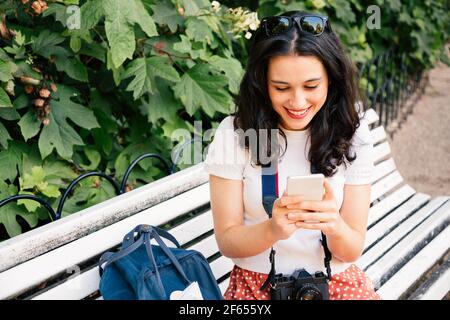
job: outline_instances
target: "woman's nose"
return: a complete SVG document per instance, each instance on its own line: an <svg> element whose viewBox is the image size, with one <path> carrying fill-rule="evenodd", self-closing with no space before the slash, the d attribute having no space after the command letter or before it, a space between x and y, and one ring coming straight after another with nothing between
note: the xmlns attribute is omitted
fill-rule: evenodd
<svg viewBox="0 0 450 320"><path fill-rule="evenodd" d="M297 109L302 109L308 107L306 106L307 102L304 93L299 90L298 90L296 91L295 91L291 101L291 107Z"/></svg>

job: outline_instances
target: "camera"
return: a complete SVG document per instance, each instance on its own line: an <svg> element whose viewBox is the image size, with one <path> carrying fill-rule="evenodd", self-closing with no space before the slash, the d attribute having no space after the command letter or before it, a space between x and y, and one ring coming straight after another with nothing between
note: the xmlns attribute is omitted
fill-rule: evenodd
<svg viewBox="0 0 450 320"><path fill-rule="evenodd" d="M296 269L293 274L288 276L281 274L275 275L275 279L270 291L272 300L329 300L328 284L326 275L322 272L315 272L313 276L304 269Z"/></svg>

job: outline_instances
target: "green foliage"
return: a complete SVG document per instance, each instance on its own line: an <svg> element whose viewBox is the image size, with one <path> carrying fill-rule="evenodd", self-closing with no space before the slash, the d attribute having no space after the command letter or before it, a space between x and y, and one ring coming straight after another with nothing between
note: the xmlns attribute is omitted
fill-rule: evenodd
<svg viewBox="0 0 450 320"><path fill-rule="evenodd" d="M306 10L327 14L354 62L365 63L394 44L407 52L409 62L419 67L430 67L440 59L448 63L448 57L442 53L443 44L448 40L448 16L444 1L410 1L316 0L296 1L292 0L224 1L220 6L207 0L71 0L48 1L48 9L38 14L29 2L7 0L0 3L0 200L15 194L32 194L46 199L55 209L63 191L73 179L84 172L97 170L112 175L119 182L130 163L143 153L158 153L170 160L172 150L187 138L171 136L181 128L194 132L193 121L202 120L212 127L234 109L233 95L237 94L247 56L248 44L247 38L258 25L256 13L261 17L289 10ZM24 200L0 208L0 223L11 237L38 225L39 220L49 221L49 213L36 202ZM80 181L64 205L64 216L113 197L116 192L111 184L97 176ZM128 180L128 188L132 189L166 175L164 166L156 159L146 159L137 165ZM371 3L381 7L381 29L368 29L366 25L369 14L365 11ZM74 18L66 9L71 3L80 7L81 29L70 29L68 20Z"/></svg>

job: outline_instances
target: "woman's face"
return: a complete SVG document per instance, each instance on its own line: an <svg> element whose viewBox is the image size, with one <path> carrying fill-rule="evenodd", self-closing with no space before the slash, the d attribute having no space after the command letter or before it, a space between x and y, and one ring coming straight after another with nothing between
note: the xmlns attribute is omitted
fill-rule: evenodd
<svg viewBox="0 0 450 320"><path fill-rule="evenodd" d="M274 110L278 113L281 118L281 123L282 127L288 130L304 130L318 111L322 108L326 100L328 91L328 76L325 68L319 59L314 56L301 56L288 55L274 57L269 61L268 72L268 91Z"/></svg>

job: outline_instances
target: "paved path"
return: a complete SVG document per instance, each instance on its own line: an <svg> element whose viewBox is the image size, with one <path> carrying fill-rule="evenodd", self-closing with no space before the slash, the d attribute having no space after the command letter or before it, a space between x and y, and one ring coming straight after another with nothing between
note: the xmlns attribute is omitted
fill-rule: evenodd
<svg viewBox="0 0 450 320"><path fill-rule="evenodd" d="M418 191L434 196L443 195L450 195L450 67L440 63L430 71L429 82L424 93L418 101L412 113L394 135L391 144L393 157L400 172L408 184Z"/></svg>

